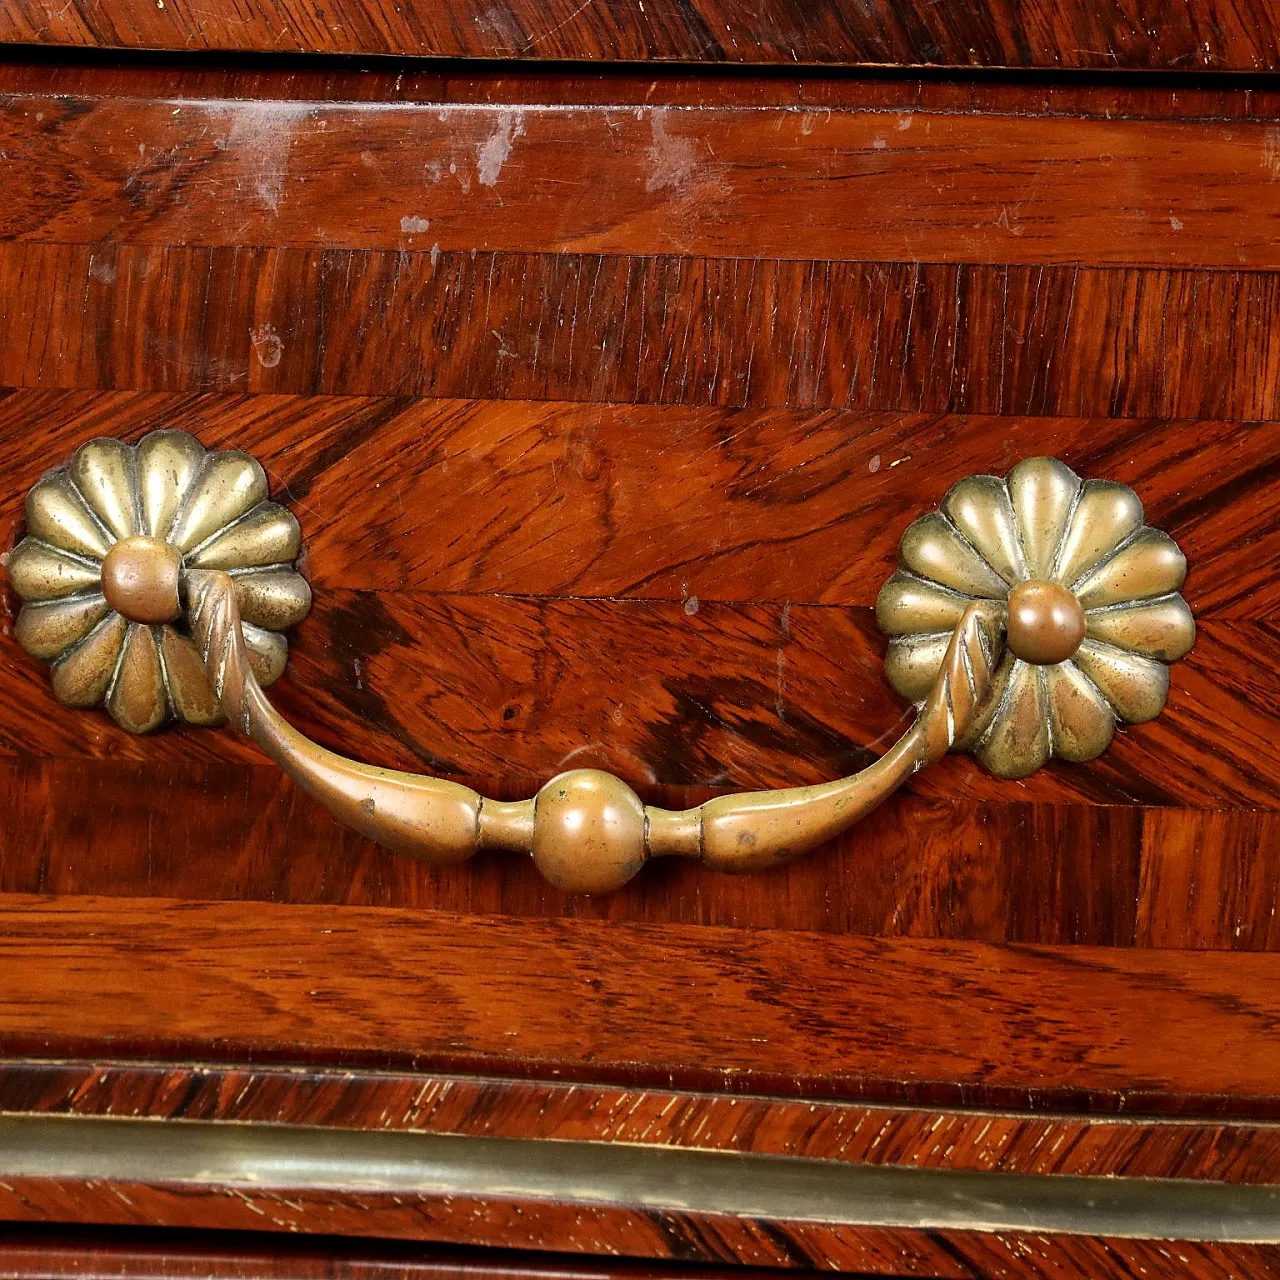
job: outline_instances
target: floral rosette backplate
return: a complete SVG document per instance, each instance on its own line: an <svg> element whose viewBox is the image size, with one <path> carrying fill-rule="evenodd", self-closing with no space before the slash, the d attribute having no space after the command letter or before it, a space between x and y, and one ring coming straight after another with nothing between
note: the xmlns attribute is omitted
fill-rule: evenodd
<svg viewBox="0 0 1280 1280"><path fill-rule="evenodd" d="M877 619L890 640L885 672L900 695L921 702L936 679L956 621L970 602L982 604L992 635L1004 634L1005 646L984 711L954 749L973 751L995 774L1012 779L1027 776L1054 756L1075 762L1093 759L1108 747L1118 724L1148 722L1162 711L1168 690L1168 664L1190 651L1196 634L1191 612L1180 594L1187 562L1171 537L1144 524L1143 508L1132 488L1106 480L1081 480L1068 466L1052 458L1034 458L1016 465L1006 478L976 475L956 483L937 510L915 521L901 538L898 572L884 585L877 603Z"/></svg>
<svg viewBox="0 0 1280 1280"><path fill-rule="evenodd" d="M91 441L79 448L66 466L46 474L27 495L27 534L5 560L9 580L24 602L16 624L17 639L29 653L52 664L52 684L59 701L70 707L104 706L121 727L140 734L174 718L193 724L215 724L223 717L179 605L180 576L189 568L225 570L232 576L254 672L264 686L281 676L287 661L287 642L281 632L305 617L312 601L307 582L293 567L300 548L300 532L293 514L268 498L267 477L257 460L239 451L209 452L185 431L163 430L146 435L136 446L105 438ZM140 553L173 566L172 606L159 609L139 595L139 607L132 607L131 567Z"/></svg>

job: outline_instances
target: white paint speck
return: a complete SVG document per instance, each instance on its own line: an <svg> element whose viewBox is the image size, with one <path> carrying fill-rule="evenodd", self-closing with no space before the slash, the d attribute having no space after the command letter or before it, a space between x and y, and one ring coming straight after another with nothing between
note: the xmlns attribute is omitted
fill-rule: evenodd
<svg viewBox="0 0 1280 1280"><path fill-rule="evenodd" d="M1170 215L1169 220L1171 226L1173 230L1178 231L1182 230L1184 226L1183 222L1173 215Z"/></svg>
<svg viewBox="0 0 1280 1280"><path fill-rule="evenodd" d="M400 224L401 231L406 234L417 234L425 232L429 229L430 223L429 219L410 215L401 217Z"/></svg>
<svg viewBox="0 0 1280 1280"><path fill-rule="evenodd" d="M868 465L868 469L871 474L875 474L881 468L881 456L877 454L871 457Z"/></svg>
<svg viewBox="0 0 1280 1280"><path fill-rule="evenodd" d="M697 614L700 606L699 599L695 596L690 596L684 603L684 611L686 615L693 616Z"/></svg>

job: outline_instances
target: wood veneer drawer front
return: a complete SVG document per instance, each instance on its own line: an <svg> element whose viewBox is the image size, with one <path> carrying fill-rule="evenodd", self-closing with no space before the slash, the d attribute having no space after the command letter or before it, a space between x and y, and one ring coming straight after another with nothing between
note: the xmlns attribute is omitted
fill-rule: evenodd
<svg viewBox="0 0 1280 1280"><path fill-rule="evenodd" d="M578 1277L588 1280L720 1280L757 1280L767 1273L745 1268L652 1264L543 1255L513 1250L465 1249L332 1237L301 1243L262 1232L222 1233L211 1230L182 1231L117 1228L26 1228L11 1226L0 1230L0 1265L12 1280L76 1280L109 1276L124 1280L462 1280L539 1280L543 1277Z"/></svg>
<svg viewBox="0 0 1280 1280"><path fill-rule="evenodd" d="M1207 70L1263 71L1276 69L1277 22L1273 10L1263 1L1186 0L1139 21L1119 3L1090 0L1055 0L1020 6L1007 0L975 0L942 13L920 0L882 0L856 5L840 0L817 9L790 0L745 5L739 0L700 0L690 4L635 6L600 0L561 5L515 0L498 15L471 0L435 5L398 5L389 0L339 0L322 11L291 0L212 0L197 11L175 6L141 10L123 0L101 0L93 5L26 0L0 16L0 41L89 48L253 52L278 56L297 52L591 61L780 64L788 69L811 64L846 64L1063 69L1202 71Z"/></svg>
<svg viewBox="0 0 1280 1280"><path fill-rule="evenodd" d="M1187 554L1198 637L1158 722L1120 734L1106 757L1008 784L953 756L828 850L757 878L727 878L668 860L606 900L567 896L499 854L436 869L382 852L332 823L232 733L185 729L129 739L98 713L58 709L41 668L6 634L0 684L7 1043L445 1066L966 1101L1268 1111L1274 1105L1274 844L1276 781L1276 186L1265 95L1215 108L1157 88L1129 96L1120 120L1103 90L1004 87L990 108L943 86L805 82L820 110L796 110L794 85L631 80L422 85L415 104L391 76L361 81L362 105L329 102L317 81L183 82L168 71L80 74L75 93L51 98L30 68L3 72L8 195L0 220L0 439L4 546L22 533L21 495L82 441L181 425L210 447L251 450L302 524L317 607L296 634L276 703L308 735L366 761L439 774L518 799L570 764L612 769L654 803L677 808L726 789L816 782L868 764L905 712L883 678L872 607L902 530L959 479L1042 453L1131 486Z"/></svg>

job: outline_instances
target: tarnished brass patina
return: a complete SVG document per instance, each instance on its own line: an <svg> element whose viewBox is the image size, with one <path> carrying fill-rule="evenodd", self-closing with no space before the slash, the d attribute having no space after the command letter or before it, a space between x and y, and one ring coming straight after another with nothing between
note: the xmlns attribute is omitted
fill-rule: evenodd
<svg viewBox="0 0 1280 1280"><path fill-rule="evenodd" d="M349 826L381 844L436 864L462 861L484 847L528 853L550 883L571 892L604 893L625 884L650 856L679 855L694 858L722 871L745 872L776 865L827 841L867 813L922 767L939 759L972 721L990 684L992 640L976 607L958 620L939 673L913 725L882 759L857 775L829 784L719 797L695 809L676 812L644 805L627 784L602 771L578 769L553 777L533 798L519 802L494 802L457 783L360 764L337 755L302 736L276 713L259 687L242 634L233 577L224 572L191 570L186 573L191 625L204 653L210 679L229 717L295 780Z"/></svg>
<svg viewBox="0 0 1280 1280"><path fill-rule="evenodd" d="M144 732L170 716L208 724L225 715L341 821L379 843L432 863L461 862L482 848L528 853L548 881L567 891L600 894L624 885L651 857L683 855L726 873L776 866L836 836L951 748L974 750L997 774L1022 777L1054 755L1085 761L1104 750L1118 721L1150 720L1164 706L1168 663L1188 651L1195 637L1191 616L1179 594L1186 563L1170 538L1142 524L1142 509L1131 489L1105 481L1083 481L1054 459L1031 459L1002 479L985 475L964 480L902 536L899 570L881 591L877 613L891 639L886 669L896 689L919 705L916 721L883 757L861 773L827 784L724 796L683 812L648 806L622 779L582 768L552 778L528 801L494 801L456 783L352 762L305 738L277 714L262 691L284 668L287 648L280 630L302 619L310 605L309 588L292 566L301 546L296 520L269 499L263 469L243 452L208 453L186 433L163 430L132 446L93 440L35 486L27 500L28 535L8 557L9 577L25 602L16 630L27 651L52 662L55 694L68 706L104 705L124 728Z"/></svg>
<svg viewBox="0 0 1280 1280"><path fill-rule="evenodd" d="M1150 721L1163 709L1168 687L1168 664L1188 653L1195 640L1194 621L1179 591L1186 574L1186 559L1168 535L1144 525L1142 504L1132 489L1112 481L1082 480L1062 462L1036 457L1016 465L1006 478L974 475L955 484L937 510L918 519L903 533L898 570L881 591L876 615L890 642L885 671L898 692L913 702L926 696L941 668L955 620L974 607L1006 638L1006 650L994 674L991 698L967 730L958 734L955 749L973 751L996 774L1010 778L1026 777L1055 756L1072 761L1092 760L1108 746L1118 724Z"/></svg>
<svg viewBox="0 0 1280 1280"><path fill-rule="evenodd" d="M257 460L239 451L209 452L187 432L165 429L145 436L135 447L110 438L90 441L77 450L67 465L46 474L28 494L25 507L28 534L5 559L10 582L25 602L16 623L17 639L29 653L51 663L54 693L65 706L105 706L117 723L133 733L149 732L171 717L195 724L219 723L224 715L206 680L202 658L189 636L180 597L184 573L193 567L230 572L243 621L243 638L258 681L266 687L283 674L288 646L281 632L307 615L311 598L307 582L291 566L300 549L300 532L293 514L267 498L267 478Z"/></svg>

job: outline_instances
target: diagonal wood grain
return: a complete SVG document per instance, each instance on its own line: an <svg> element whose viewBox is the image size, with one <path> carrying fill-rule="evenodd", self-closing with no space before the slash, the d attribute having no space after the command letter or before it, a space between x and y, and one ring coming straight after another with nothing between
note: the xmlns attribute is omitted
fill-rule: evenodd
<svg viewBox="0 0 1280 1280"><path fill-rule="evenodd" d="M333 0L323 8L293 0L206 0L197 8L179 3L154 8L113 0L10 0L0 20L0 39L8 42L115 48L380 54L457 57L780 64L788 68L810 63L1062 68L1259 71L1276 68L1277 24L1273 11L1259 0L1201 0L1160 10L1159 21L1138 16L1119 0L1091 3L1080 0L980 0L943 9L917 2L837 3L816 9L798 0L691 0L653 0L642 9L608 0L508 0L497 9L466 0L442 8L396 5L387 0Z"/></svg>
<svg viewBox="0 0 1280 1280"><path fill-rule="evenodd" d="M864 767L905 729L911 713L889 689L879 662L885 645L868 610L707 604L692 614L677 603L636 601L541 601L510 597L429 597L330 592L294 640L290 679L271 694L285 716L324 744L385 766L449 775L501 778L507 790L531 790L564 768L593 766L611 769L639 787L729 788L800 785L840 777ZM1206 623L1193 653L1174 668L1170 703L1158 722L1121 731L1107 755L1086 769L1059 762L1016 785L988 774L968 757L950 757L911 784L922 796L1000 803L1028 801L1274 809L1280 762L1270 728L1276 715L1280 638L1263 624ZM67 759L160 760L253 758L252 749L220 733L181 731L130 739L97 712L56 708L44 668L8 639L0 746L10 754ZM32 721L56 709L56 719L33 732Z"/></svg>
<svg viewBox="0 0 1280 1280"><path fill-rule="evenodd" d="M119 1280L387 1280L628 1280L662 1280L666 1263L610 1259L606 1265L589 1256L496 1249L484 1255L476 1251L402 1241L322 1237L295 1239L253 1231L223 1235L213 1230L167 1231L150 1226L139 1230L117 1227L76 1228L11 1225L0 1228L0 1265L13 1280L83 1280L92 1270ZM722 1269L685 1262L680 1268L686 1280L729 1280ZM766 1280L772 1273L744 1267L732 1273L740 1280ZM62 1189L31 1186L32 1202L56 1198ZM215 1210L219 1200L201 1196L203 1209ZM86 1217L86 1187L82 1187L79 1214ZM116 1186L106 1193L120 1202Z"/></svg>
<svg viewBox="0 0 1280 1280"><path fill-rule="evenodd" d="M1275 423L929 415L823 411L226 395L49 392L24 389L0 395L0 461L12 483L0 496L0 539L20 537L22 497L50 463L98 434L134 439L157 427L184 426L213 448L246 448L265 463L279 497L293 505L304 525L309 576L318 589L655 599L870 606L893 567L898 539L912 519L939 504L950 484L968 474L1006 473L1020 459L1041 452L1060 457L1083 475L1117 479L1140 492L1149 521L1175 537L1192 564L1185 594L1200 619L1266 621L1280 616L1280 533L1273 516L1280 499L1280 430Z"/></svg>
<svg viewBox="0 0 1280 1280"><path fill-rule="evenodd" d="M292 1124L342 1129L425 1132L476 1137L633 1144L822 1159L848 1163L1022 1174L1178 1178L1251 1185L1273 1182L1280 1130L1274 1122L1260 1122L892 1107L867 1103L691 1092L575 1083L371 1071L17 1060L0 1064L0 1095L7 1113L130 1118L142 1111L156 1118L191 1121Z"/></svg>
<svg viewBox="0 0 1280 1280"><path fill-rule="evenodd" d="M1272 947L1265 833L1253 811L1273 809L1279 770L1270 729L1279 702L1270 568L1273 427L1109 420L1025 420L551 405L16 391L0 402L10 472L19 482L0 509L10 539L21 532L18 498L51 461L90 437L186 424L212 446L250 447L303 518L318 608L294 639L292 676L273 695L298 726L335 748L377 763L446 773L516 798L570 764L597 764L621 773L659 803L694 804L719 789L823 780L863 766L906 722L879 669L883 646L866 611L907 521L936 502L949 479L932 462L942 452L955 474L992 468L999 470L1035 448L1053 448L1082 469L1136 483L1153 520L1174 532L1193 559L1189 595L1201 618L1197 650L1175 670L1171 707L1157 723L1126 733L1091 767L1056 766L1019 785L994 780L968 759L949 759L830 851L772 874L768 891L681 865L650 868L637 884L606 904L568 900L504 857L433 872L352 838L269 771L243 738L200 730L129 739L99 714L55 710L44 670L8 641L0 749L11 754L0 788L13 821L4 840L4 884L12 890L310 901L819 929L834 932L1060 943L1206 945L1204 912L1187 914L1178 881L1155 875L1150 859L1161 806L1175 829L1195 811L1217 812L1222 844L1205 844L1198 876L1222 877L1247 905L1210 935L1224 948ZM652 503L655 461L677 495L691 473L687 502ZM305 849L277 856L294 825L309 831ZM492 599L513 585L533 595Z"/></svg>

